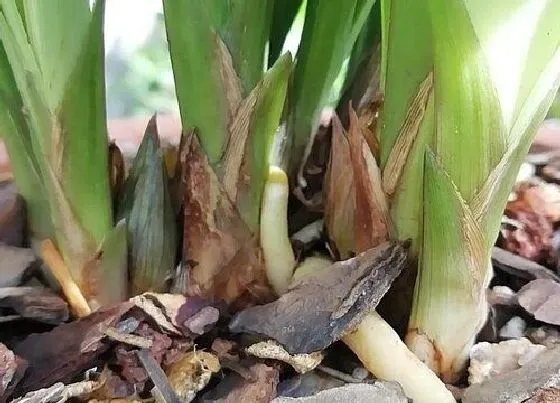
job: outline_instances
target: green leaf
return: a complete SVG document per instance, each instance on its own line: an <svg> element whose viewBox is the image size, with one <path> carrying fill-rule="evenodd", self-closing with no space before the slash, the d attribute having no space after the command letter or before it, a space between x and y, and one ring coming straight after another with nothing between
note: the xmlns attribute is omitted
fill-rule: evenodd
<svg viewBox="0 0 560 403"><path fill-rule="evenodd" d="M107 235L103 241L100 248L101 256L99 264L99 268L102 287L99 291L98 300L102 305L124 301L129 297L128 290L128 275L127 238L127 228L125 220L121 220L115 226Z"/></svg>
<svg viewBox="0 0 560 403"><path fill-rule="evenodd" d="M238 207L243 218L252 230L257 230L260 213L261 200L268 173L269 158L275 134L279 125L285 102L288 83L292 70L292 59L290 53L282 56L266 74L258 87L258 94L249 129L249 142L247 150L247 168L250 176L250 180L247 192L242 195L242 199L238 201Z"/></svg>
<svg viewBox="0 0 560 403"><path fill-rule="evenodd" d="M281 1L274 1L274 7L269 39L269 47L268 64L271 68L280 56L288 33L292 27L296 16L298 12L304 3L304 0L283 0Z"/></svg>
<svg viewBox="0 0 560 403"><path fill-rule="evenodd" d="M84 39L82 49L66 84L63 100L57 116L63 131L64 145L62 150L63 156L63 187L69 202L73 206L76 217L97 244L103 240L112 225L112 213L108 169L108 140L106 120L104 51L103 29L105 0L97 0L92 13L88 34Z"/></svg>
<svg viewBox="0 0 560 403"><path fill-rule="evenodd" d="M328 1L308 0L307 8L301 43L298 51L294 77L293 91L290 96L291 110L290 127L292 146L292 150L290 165L292 174L299 166L310 138L314 133L318 124L318 120L321 110L329 100L331 89L345 60L350 54L352 47L373 4L373 0L364 1L360 0L343 1L339 0Z"/></svg>
<svg viewBox="0 0 560 403"><path fill-rule="evenodd" d="M89 2L85 1L52 0L48 1L20 0L23 6L26 31L37 62L41 69L42 83L49 108L53 114L61 103L70 76L75 69L82 53L84 44L88 36L92 39L97 36L96 40L102 42L102 31L101 26L93 27L88 28L91 17ZM101 17L100 24L103 20L104 2L97 0L94 8L100 10L93 13L100 13Z"/></svg>
<svg viewBox="0 0 560 403"><path fill-rule="evenodd" d="M166 29L182 123L185 129L194 127L198 129L201 143L204 150L208 156L211 164L216 164L220 159L225 149L228 138L227 126L229 122L228 105L222 82L216 42L216 33L213 28L213 19L217 18L211 14L212 5L216 2L163 0Z"/></svg>
<svg viewBox="0 0 560 403"><path fill-rule="evenodd" d="M40 167L34 155L31 140L31 134L22 112L23 104L16 85L8 59L1 42L0 43L0 137L3 141L11 158L10 166L16 180L18 189L26 201L27 210L31 224L30 228L32 235L42 239L52 236L53 231L46 194L40 175Z"/></svg>
<svg viewBox="0 0 560 403"><path fill-rule="evenodd" d="M226 44L232 56L234 67L242 83L244 91L247 95L263 76L265 64L265 50L271 28L274 3L274 0L222 0L227 6L227 16L224 22L218 28L221 38Z"/></svg>
<svg viewBox="0 0 560 403"><path fill-rule="evenodd" d="M446 381L452 381L456 373L461 370L468 355L473 336L481 327L485 320L484 309L484 290L489 279L480 268L481 264L485 269L489 263L489 255L481 229L474 219L468 206L450 177L445 171L432 152L427 150L425 160L425 172L423 197L424 205L424 224L422 250L419 262L420 266L414 298L415 299L409 328L434 349L430 354L428 349L420 352L428 354L427 364ZM411 344L418 343L418 339L407 341Z"/></svg>
<svg viewBox="0 0 560 403"><path fill-rule="evenodd" d="M401 125L405 118L409 107L415 96L418 88L432 69L433 61L431 29L429 15L426 9L425 2L420 2L413 0L382 0L382 25L383 29L381 87L385 97L380 119L380 165L384 169L391 150L399 134Z"/></svg>
<svg viewBox="0 0 560 403"><path fill-rule="evenodd" d="M347 89L354 81L357 75L361 73L369 59L373 57L381 40L381 1L377 1L372 7L365 23L364 23L351 52L346 79L343 87L343 91ZM344 109L347 105L342 106ZM356 108L358 105L354 105Z"/></svg>
<svg viewBox="0 0 560 403"><path fill-rule="evenodd" d="M430 4L434 46L434 84L436 108L436 133L433 143L435 151L464 198L470 202L501 158L506 148L506 131L497 90L489 72L488 64L471 22L469 14L462 0L432 0Z"/></svg>

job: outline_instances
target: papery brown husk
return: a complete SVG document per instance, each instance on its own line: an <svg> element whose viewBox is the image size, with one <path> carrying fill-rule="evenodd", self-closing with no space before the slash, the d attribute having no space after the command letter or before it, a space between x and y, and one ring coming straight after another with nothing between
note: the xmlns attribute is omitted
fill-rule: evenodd
<svg viewBox="0 0 560 403"><path fill-rule="evenodd" d="M234 308L267 301L273 297L273 292L268 284L261 251L256 239L240 216L238 211L228 196L203 151L195 134L191 134L185 142L186 151L182 163L184 167L183 175L185 219L184 226L183 260L186 264L186 294L192 296L198 296L216 301L221 299Z"/></svg>
<svg viewBox="0 0 560 403"><path fill-rule="evenodd" d="M347 133L344 129L338 117L333 117L333 134L330 161L325 181L326 196L325 207L325 223L329 236L340 256L344 259L378 245L389 238L389 220L387 200L381 186L380 172L374 157L365 138L357 115L350 106L349 116L350 126Z"/></svg>

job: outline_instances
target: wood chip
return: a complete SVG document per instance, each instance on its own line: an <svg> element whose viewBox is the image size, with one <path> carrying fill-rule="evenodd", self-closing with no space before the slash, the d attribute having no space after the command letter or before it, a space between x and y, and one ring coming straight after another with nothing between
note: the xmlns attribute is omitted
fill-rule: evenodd
<svg viewBox="0 0 560 403"><path fill-rule="evenodd" d="M364 316L376 307L379 301L406 264L408 246L408 242L386 242L378 247L365 252L354 258L336 263L318 273L305 276L293 282L289 291L272 303L246 309L235 316L229 324L230 331L238 333L245 332L276 340L284 347L289 354L308 353L322 350L354 329Z"/></svg>
<svg viewBox="0 0 560 403"><path fill-rule="evenodd" d="M0 289L0 308L10 308L23 318L32 320L43 323L56 325L67 321L69 317L69 312L67 303L61 298L48 289L41 287L6 287Z"/></svg>
<svg viewBox="0 0 560 403"><path fill-rule="evenodd" d="M493 247L492 252L492 262L495 267L507 273L523 279L531 280L536 279L548 279L560 282L560 277L552 271L543 266L536 263L530 260L514 254L504 249L496 247Z"/></svg>
<svg viewBox="0 0 560 403"><path fill-rule="evenodd" d="M519 304L528 312L533 315L537 320L551 324L560 325L560 284L548 279L538 279L532 281L520 289L517 296Z"/></svg>
<svg viewBox="0 0 560 403"><path fill-rule="evenodd" d="M132 307L132 303L123 303L118 305L99 310L88 316L76 321L60 325L49 332L31 335L15 346L14 352L29 363L29 367L25 377L18 387L18 391L24 393L52 385L58 382L69 382L77 374L90 367L93 361L108 348L110 344L102 343L105 338L104 330L109 327L114 326L123 315Z"/></svg>
<svg viewBox="0 0 560 403"><path fill-rule="evenodd" d="M149 340L143 337L137 335L121 333L117 329L113 327L108 327L104 332L110 339L130 345L145 349L149 349L153 343Z"/></svg>

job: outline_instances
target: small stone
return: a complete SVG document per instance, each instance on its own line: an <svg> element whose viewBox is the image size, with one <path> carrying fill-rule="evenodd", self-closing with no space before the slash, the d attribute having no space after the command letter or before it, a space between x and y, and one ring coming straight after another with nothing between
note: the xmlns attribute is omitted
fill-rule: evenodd
<svg viewBox="0 0 560 403"><path fill-rule="evenodd" d="M543 327L528 329L526 333L529 340L536 344L541 344L549 348L557 347L560 343L560 332L557 328L550 326L541 326Z"/></svg>
<svg viewBox="0 0 560 403"><path fill-rule="evenodd" d="M346 385L341 387L328 389L320 392L312 396L294 398L288 397L277 397L270 403L365 403L409 403L400 385L392 382L383 382L379 381L372 384L359 383Z"/></svg>
<svg viewBox="0 0 560 403"><path fill-rule="evenodd" d="M470 351L469 382L471 385L480 383L509 372L518 369L529 361L542 351L546 350L546 346L533 344L527 338L518 338L520 339L509 340L498 343L489 343L485 342L479 343L473 346Z"/></svg>
<svg viewBox="0 0 560 403"><path fill-rule="evenodd" d="M560 386L560 347L548 350L539 354L520 368L484 382L472 385L466 389L462 403L525 403L546 389L557 388ZM532 402L546 402L546 400L530 400Z"/></svg>
<svg viewBox="0 0 560 403"><path fill-rule="evenodd" d="M277 397L290 397L294 398L299 397L303 397L315 395L321 391L344 386L346 383L339 379L325 373L317 371L311 371L303 374L298 374L292 377L289 377L283 381L278 385L277 392Z"/></svg>
<svg viewBox="0 0 560 403"><path fill-rule="evenodd" d="M519 316L514 316L501 328L499 332L499 336L504 339L517 339L523 337L527 326L525 321Z"/></svg>
<svg viewBox="0 0 560 403"><path fill-rule="evenodd" d="M352 377L359 380L363 381L364 380L368 377L370 373L369 372L366 368L362 367L356 367L352 372Z"/></svg>
<svg viewBox="0 0 560 403"><path fill-rule="evenodd" d="M490 305L507 305L505 306L513 305L517 305L517 296L515 292L510 288L506 286L494 286L488 293L488 301Z"/></svg>

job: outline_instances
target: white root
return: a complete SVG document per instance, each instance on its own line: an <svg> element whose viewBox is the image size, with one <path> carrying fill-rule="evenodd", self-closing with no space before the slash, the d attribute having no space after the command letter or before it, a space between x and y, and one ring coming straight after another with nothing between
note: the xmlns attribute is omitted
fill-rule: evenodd
<svg viewBox="0 0 560 403"><path fill-rule="evenodd" d="M277 294L281 295L286 291L291 280L296 261L288 234L287 208L289 193L289 187L287 175L280 167L270 166L268 178L264 188L260 221L260 242L263 253L267 275L269 282Z"/></svg>
<svg viewBox="0 0 560 403"><path fill-rule="evenodd" d="M380 379L390 381L397 381L403 388L406 395L416 403L455 403L456 401L452 394L435 374L411 352L397 334L378 313L372 312L366 316L354 331L343 338L344 343L355 353L367 369Z"/></svg>
<svg viewBox="0 0 560 403"><path fill-rule="evenodd" d="M429 368L412 353L398 335L378 313L374 311L365 317L354 331L342 338L343 342L355 353L366 368L376 377L382 380L398 382L402 386L407 397L413 399L414 403L455 403L456 401L452 394L434 372ZM325 269L333 263L329 258L312 257L305 260L299 265L294 274L294 279Z"/></svg>

